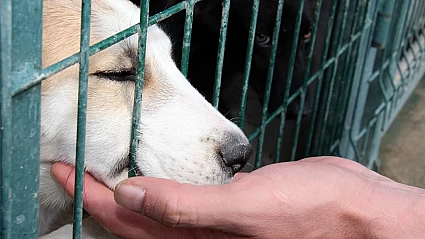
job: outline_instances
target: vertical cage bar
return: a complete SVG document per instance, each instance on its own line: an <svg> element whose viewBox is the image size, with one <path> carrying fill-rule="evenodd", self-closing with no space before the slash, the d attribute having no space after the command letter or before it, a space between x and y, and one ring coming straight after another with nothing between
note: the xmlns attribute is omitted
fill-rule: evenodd
<svg viewBox="0 0 425 239"><path fill-rule="evenodd" d="M0 127L1 147L1 160L0 179L1 187L0 204L1 214L0 223L1 229L0 234L0 238L10 239L11 234L12 223L11 220L12 211L11 194L11 174L12 154L11 150L12 134L11 126L12 112L12 96L11 92L12 84L12 0L2 0L0 10L0 77L1 99L0 103L1 117Z"/></svg>
<svg viewBox="0 0 425 239"><path fill-rule="evenodd" d="M254 46L256 31L256 27L257 23L258 15L260 0L253 0L251 19L248 40L247 52L245 64L244 75L243 85L241 97L241 105L239 115L239 121L238 125L242 130L244 126L245 115L247 100L247 95L249 84L250 73L251 69L252 57Z"/></svg>
<svg viewBox="0 0 425 239"><path fill-rule="evenodd" d="M294 68L298 45L299 35L301 25L302 15L304 7L304 0L299 1L298 13L296 19L294 34L292 41L292 46L290 59L289 64L287 82L285 88L284 98L282 103L283 109L280 116L280 122L278 138L277 139L275 155L274 161L277 162L279 161L282 142L285 124L286 113L288 105L288 102L290 94L290 88L292 81ZM297 146L294 142L292 150Z"/></svg>
<svg viewBox="0 0 425 239"><path fill-rule="evenodd" d="M307 157L311 152L311 147L316 124L315 123L318 114L319 106L318 108L319 103L321 90L323 83L323 76L326 64L326 60L328 56L329 48L331 41L332 31L328 30L327 33L325 43L325 48L322 54L320 70L319 71L319 75L317 80L317 84L313 106L312 113L311 121L310 125L309 130L306 146L305 156ZM337 5L337 0L332 0L332 6L328 22L327 29L334 29L333 28L336 11Z"/></svg>
<svg viewBox="0 0 425 239"><path fill-rule="evenodd" d="M336 52L332 76L329 88L329 93L327 96L324 117L322 123L322 127L320 131L320 139L318 143L318 148L323 150L319 150L319 154L320 153L324 152L322 146L324 141L326 128L327 128L327 122L329 115L331 104L332 96L331 98L332 94L334 88L337 71L337 70L339 66L339 56ZM350 4L350 0L346 0L343 9L344 14L343 15L343 20L342 24L340 28L340 33L337 45L337 53L341 48L341 47L344 37L344 32L347 20L348 12Z"/></svg>
<svg viewBox="0 0 425 239"><path fill-rule="evenodd" d="M222 18L220 32L219 43L217 60L217 64L214 86L213 98L212 105L216 108L218 108L220 91L222 75L224 58L225 50L226 39L228 24L229 13L230 7L230 0L224 0L223 3Z"/></svg>
<svg viewBox="0 0 425 239"><path fill-rule="evenodd" d="M255 162L255 168L259 168L261 165L261 157L266 125L265 123L267 119L269 99L270 97L272 83L276 56L277 52L278 43L283 10L284 0L279 0L278 5L273 35L271 55L269 61L269 67L267 75L265 94L264 98L261 123L259 136L258 137L258 141Z"/></svg>
<svg viewBox="0 0 425 239"><path fill-rule="evenodd" d="M413 48L414 44L413 39L414 26L418 16L417 17L418 11L418 6L420 3L420 1L415 1L414 12L412 15L410 23L408 27L409 30L407 38L411 48ZM411 69L413 72L414 68L417 68L417 55L415 51L413 49L411 52L413 55L413 69Z"/></svg>
<svg viewBox="0 0 425 239"><path fill-rule="evenodd" d="M20 86L32 81L37 77L37 73L41 67L41 40L42 0L24 1L16 1L0 0L0 41L1 103L1 129L2 149L1 162L1 211L1 238L21 238L38 236L38 205L40 142L40 84L36 84L30 89L19 94L14 94L12 89L16 85Z"/></svg>
<svg viewBox="0 0 425 239"><path fill-rule="evenodd" d="M140 29L138 43L138 63L136 71L135 91L134 96L133 116L131 134L131 138L129 160L130 168L128 173L130 178L131 177L135 176L137 172L136 169L137 168L136 161L136 155L138 144L138 131L141 118L141 114L142 92L144 84L146 46L148 25L149 13L149 0L141 0L140 7L141 5L140 24Z"/></svg>
<svg viewBox="0 0 425 239"><path fill-rule="evenodd" d="M290 160L294 162L295 158L300 130L302 115L304 109L304 105L306 96L307 87L307 83L310 76L311 65L312 63L313 55L317 32L320 16L322 0L318 0L317 3L315 12L314 17L311 42L308 50L308 58L306 67L306 71L304 74L304 81L301 90L301 95L300 108L298 112L296 123L296 129L293 142L293 148L291 154ZM279 161L279 157L276 157L274 162ZM280 148L279 151L280 153Z"/></svg>
<svg viewBox="0 0 425 239"><path fill-rule="evenodd" d="M382 55L380 63L380 73L378 78L380 89L385 107L383 108L383 112L384 113L380 112L374 116L377 117L382 117L379 115L383 114L382 118L379 122L379 129L373 134L374 140L380 142L381 138L381 134L379 130L381 130L383 131L387 120L391 115L395 96L396 88L392 78L385 73L390 73L390 64L385 64L391 60L388 53L390 50L390 46L387 46L389 40L386 38L385 47L382 51ZM397 24L397 20L394 12L396 11L395 7L397 7L395 0L386 2L385 11L391 14L392 18L390 21L387 32L387 36L394 36L393 30L394 30L392 26ZM389 82L392 89L389 93L385 85L384 81ZM379 151L379 147L377 148L372 148L371 146L370 151Z"/></svg>
<svg viewBox="0 0 425 239"><path fill-rule="evenodd" d="M381 65L379 79L379 83L385 106L383 109L383 113L379 111L379 115L383 114L381 126L380 131L384 132L386 124L391 117L394 109L397 102L398 92L398 87L395 85L393 77L391 73L394 71L393 66L393 56L395 55L390 53L393 51L394 44L394 40L389 40L387 44L391 43L393 45L389 45L384 48L382 53L384 57L381 58ZM384 9L387 10L391 10L392 19L388 27L388 36L392 37L395 39L400 30L397 26L400 21L399 12L399 1L394 1L392 9ZM390 93L386 87L385 88L384 80L390 84L391 88ZM378 151L379 149L371 147L371 151ZM377 132L373 135L383 134L381 132L374 130ZM387 96L387 93L391 95ZM379 136L379 142L381 136ZM400 9L402 10L402 6ZM386 65L386 61L388 64Z"/></svg>
<svg viewBox="0 0 425 239"><path fill-rule="evenodd" d="M352 24L350 34L350 41L344 61L342 76L343 77L340 87L339 85L338 95L337 99L341 99L336 102L336 105L334 109L338 112L345 112L342 114L338 114L337 118L332 126L331 135L330 139L332 140L336 138L337 129L341 126L340 121L343 121L342 117L345 117L346 113L345 110L347 107L348 102L344 102L340 97L344 97L348 100L349 97L346 97L342 94L352 87L352 79L353 78L352 73L350 76L350 72L353 67L352 61L355 61L355 57L353 57L352 53L355 42L353 39L357 28L358 18L360 16L361 2L357 2L356 5ZM359 48L358 46L355 55L357 55ZM347 83L349 87L345 87ZM356 66L355 62L353 66Z"/></svg>
<svg viewBox="0 0 425 239"><path fill-rule="evenodd" d="M344 135L341 141L340 148L343 153L343 156L358 161L360 157L357 147L358 136L361 130L361 121L364 113L369 84L368 80L372 74L372 67L376 57L376 49L371 48L372 34L372 29L374 29L374 20L376 19L377 5L377 1L368 0L365 18L366 25L362 30L362 37L360 41L360 45L361 49L356 61L357 66L355 71L353 86L350 93L350 103L348 107L348 112L345 123ZM368 24L369 21L372 24Z"/></svg>
<svg viewBox="0 0 425 239"><path fill-rule="evenodd" d="M85 153L86 131L87 96L88 88L89 51L90 43L90 27L91 5L91 0L82 0L80 47L79 82L77 128L76 155L75 180L74 199L74 214L73 237L75 239L81 238L82 219L83 211L83 201L84 179L84 161Z"/></svg>
<svg viewBox="0 0 425 239"><path fill-rule="evenodd" d="M404 58L407 65L407 70L408 78L404 80L405 87L409 87L410 80L413 70L412 62L409 59L408 54L409 56L408 49L409 45L410 47L411 40L410 42L411 34L411 30L413 23L415 19L414 17L416 13L417 3L419 1L414 1L412 0L411 9L409 9L409 15L408 13L409 19L406 28L406 32L404 36L404 45L402 53L403 57Z"/></svg>
<svg viewBox="0 0 425 239"><path fill-rule="evenodd" d="M424 1L421 1L421 5L419 8L420 13L418 15L418 19L417 19L414 31L414 36L415 34L416 41L419 46L420 50L420 58L422 58L423 57L424 47L420 40L419 29L420 31L420 26L422 22L422 20L424 16L424 8L425 4Z"/></svg>
<svg viewBox="0 0 425 239"><path fill-rule="evenodd" d="M400 75L400 81L398 85L398 97L397 98L401 97L402 93L402 92L399 91L403 90L404 92L404 86L405 80L403 70L402 70L400 65L401 61L400 61L403 50L403 45L405 44L404 37L407 31L407 30L404 26L408 20L409 15L408 13L411 6L412 1L403 1L400 10L400 19L397 23L397 28L396 32L397 32L396 36L394 37L395 41L393 49L392 59L394 71L399 73ZM392 81L394 80L393 78Z"/></svg>
<svg viewBox="0 0 425 239"><path fill-rule="evenodd" d="M194 3L195 5L194 0L190 0L185 2L186 4L186 13L184 30L183 47L182 52L181 67L181 71L184 76L187 77L188 71L189 60L190 52L190 46L192 31L193 19Z"/></svg>

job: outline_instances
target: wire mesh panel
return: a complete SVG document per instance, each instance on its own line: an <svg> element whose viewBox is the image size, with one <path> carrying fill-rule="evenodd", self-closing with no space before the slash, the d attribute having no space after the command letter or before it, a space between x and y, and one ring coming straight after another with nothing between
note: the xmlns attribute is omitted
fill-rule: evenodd
<svg viewBox="0 0 425 239"><path fill-rule="evenodd" d="M140 22L104 40L90 46L90 26L91 0L82 0L80 43L79 52L45 68L41 68L42 0L1 0L0 14L1 68L1 238L38 238L38 202L40 147L40 117L41 81L79 62L78 120L76 150L76 180L74 210L74 238L81 238L83 186L89 57L133 35L138 34L138 52L129 158L129 177L136 174L135 156L138 144L137 132L141 121L141 102L144 83L147 30L149 26L159 23L182 30L174 36L176 61L184 75L196 86L198 76L202 79L212 77L209 83L198 87L199 91L228 118L237 120L237 124L248 136L256 151L249 170L271 163L296 160L304 157L318 155L341 155L376 169L379 165L378 152L382 137L425 72L424 50L425 2L420 0L349 0L245 1L249 15L244 25L237 21L241 0L222 0L214 18L218 27L210 29L215 42L211 45L202 45L199 31L202 27L202 18L212 13L207 0L171 0L157 12L149 14L150 2L146 0L134 2L140 6ZM268 33L263 32L265 3L273 3L270 25ZM193 71L193 63L203 62L210 67L200 75ZM259 50L267 40L268 53L262 62L258 64ZM243 26L243 42L234 40L236 31ZM237 61L232 58L236 53L240 53ZM262 76L259 72L258 65L262 67Z"/></svg>
<svg viewBox="0 0 425 239"><path fill-rule="evenodd" d="M344 152L346 156L355 159L368 166L374 168L379 167L378 155L381 138L393 121L410 94L423 76L424 72L423 46L424 42L423 30L424 24L424 1L380 1L375 4L377 9L373 16L374 23L374 33L369 41L372 46L367 53L362 74L358 87L352 87L350 106L354 109L347 117L347 123L352 126L346 130L347 145Z"/></svg>

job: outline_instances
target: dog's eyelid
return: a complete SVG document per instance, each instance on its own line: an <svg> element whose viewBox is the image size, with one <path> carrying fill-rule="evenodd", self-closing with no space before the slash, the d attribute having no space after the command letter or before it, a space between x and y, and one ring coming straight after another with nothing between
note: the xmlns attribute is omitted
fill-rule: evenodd
<svg viewBox="0 0 425 239"><path fill-rule="evenodd" d="M103 71L98 71L92 74L90 74L98 77L112 80L117 81L135 81L136 71L133 67L129 69L107 70Z"/></svg>

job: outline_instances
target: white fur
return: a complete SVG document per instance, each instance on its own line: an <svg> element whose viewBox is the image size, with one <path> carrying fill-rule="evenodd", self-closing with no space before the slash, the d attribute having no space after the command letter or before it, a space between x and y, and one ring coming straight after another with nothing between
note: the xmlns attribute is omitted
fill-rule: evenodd
<svg viewBox="0 0 425 239"><path fill-rule="evenodd" d="M148 29L146 64L146 83L143 93L141 119L139 131L139 149L136 155L137 164L142 175L173 179L182 182L198 184L217 184L229 182L232 177L231 169L225 166L217 152L219 146L230 139L238 141L243 144L248 144L248 140L239 128L226 119L203 98L189 83L177 68L171 57L171 43L165 33L155 25ZM127 177L127 169L115 175L111 174L120 163L125 164L124 160L129 153L130 134L133 102L134 82L117 82L97 77L92 73L100 71L112 71L125 67L131 67L134 60L128 53L137 54L137 36L135 35L95 55L90 58L87 121L86 152L85 163L86 170L111 189L118 183ZM78 88L78 67L74 66L43 81L42 94L40 190L40 235L44 235L70 222L72 218L72 201L50 175L51 164L60 160L74 166L76 133ZM44 0L44 9L43 62L44 66L51 64L77 50L79 37L71 33L78 35L80 2L75 0ZM93 0L92 9L91 39L92 43L110 36L139 22L139 9L126 0ZM68 225L43 238L63 238L70 237L70 226ZM105 238L90 232L86 238Z"/></svg>

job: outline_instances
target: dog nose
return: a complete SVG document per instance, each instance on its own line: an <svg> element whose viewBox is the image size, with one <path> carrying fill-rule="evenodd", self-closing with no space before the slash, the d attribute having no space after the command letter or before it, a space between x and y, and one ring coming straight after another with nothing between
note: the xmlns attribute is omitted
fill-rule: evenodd
<svg viewBox="0 0 425 239"><path fill-rule="evenodd" d="M232 169L233 174L235 174L243 168L253 153L253 149L251 145L248 143L247 144L241 143L234 144L232 143L227 143L221 147L219 151L223 161L224 161L224 164Z"/></svg>

